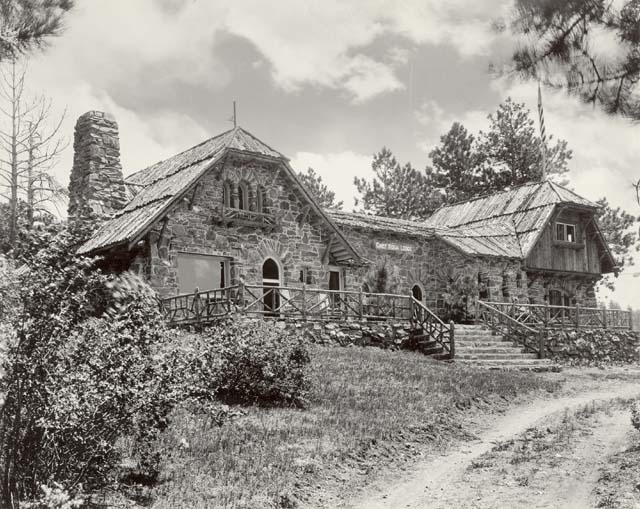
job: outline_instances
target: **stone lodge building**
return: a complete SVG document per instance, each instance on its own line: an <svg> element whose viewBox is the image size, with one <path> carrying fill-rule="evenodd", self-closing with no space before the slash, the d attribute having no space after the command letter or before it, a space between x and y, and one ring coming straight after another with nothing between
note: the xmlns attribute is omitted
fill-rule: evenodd
<svg viewBox="0 0 640 509"><path fill-rule="evenodd" d="M374 291L412 295L437 310L462 280L484 300L595 306L594 285L604 274L618 270L596 220L597 205L550 181L537 182L438 209L426 222L408 221L321 208L300 181L287 158L239 126L123 179L119 158L118 126L112 116L93 110L78 118L74 143L75 154L70 186L69 217L97 214L103 222L91 239L79 248L79 254L103 254L105 267L118 271L131 269L145 276L162 297L231 286L241 280L251 284L277 286Z"/></svg>

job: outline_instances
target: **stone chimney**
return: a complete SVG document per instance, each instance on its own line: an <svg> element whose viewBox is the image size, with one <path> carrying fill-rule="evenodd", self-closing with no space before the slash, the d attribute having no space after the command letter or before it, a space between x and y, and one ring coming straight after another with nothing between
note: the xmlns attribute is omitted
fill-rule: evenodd
<svg viewBox="0 0 640 509"><path fill-rule="evenodd" d="M69 197L68 214L70 218L87 218L92 215L102 219L108 219L114 212L126 206L126 194L120 159L118 126L112 114L95 111L89 111L78 118L75 128L74 143L74 158L69 187Z"/></svg>

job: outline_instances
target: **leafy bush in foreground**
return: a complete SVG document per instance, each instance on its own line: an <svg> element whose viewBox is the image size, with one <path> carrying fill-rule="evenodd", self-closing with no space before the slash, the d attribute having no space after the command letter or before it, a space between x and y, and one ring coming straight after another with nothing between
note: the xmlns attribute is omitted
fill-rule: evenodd
<svg viewBox="0 0 640 509"><path fill-rule="evenodd" d="M46 247L30 253L29 272L22 278L19 293L21 310L14 322L16 333L14 344L9 347L5 364L6 376L1 380L0 392L7 394L0 413L0 459L4 472L0 492L2 506L13 507L17 500L38 497L40 486L58 483L72 494L80 484L99 485L110 481L113 468L119 460L116 442L124 434L133 435L143 448L166 424L166 417L173 403L172 377L167 375L168 360L161 354L167 336L153 291L133 275L114 277L98 270L93 259L69 256L79 239L73 231L67 230L53 238Z"/></svg>
<svg viewBox="0 0 640 509"><path fill-rule="evenodd" d="M204 333L185 338L183 355L190 359L184 369L186 376L183 382L190 396L205 400L215 398L227 403L296 406L304 406L309 388L309 382L306 370L310 358L302 338L271 323L260 320L229 321L208 329Z"/></svg>

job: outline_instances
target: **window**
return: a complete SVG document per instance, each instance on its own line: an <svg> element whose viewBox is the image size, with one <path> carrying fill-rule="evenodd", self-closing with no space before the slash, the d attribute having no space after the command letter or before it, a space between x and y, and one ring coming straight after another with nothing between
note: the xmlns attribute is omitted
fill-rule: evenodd
<svg viewBox="0 0 640 509"><path fill-rule="evenodd" d="M179 290L180 294L191 293L197 288L201 291L211 290L227 286L229 279L229 259L221 257L206 255L183 253L178 253L178 276Z"/></svg>
<svg viewBox="0 0 640 509"><path fill-rule="evenodd" d="M223 204L226 208L231 206L231 188L228 182L225 182L223 188Z"/></svg>
<svg viewBox="0 0 640 509"><path fill-rule="evenodd" d="M300 271L299 278L299 282L307 284L312 284L312 275L310 269L306 267L303 267Z"/></svg>
<svg viewBox="0 0 640 509"><path fill-rule="evenodd" d="M237 208L243 210L249 210L248 203L249 198L248 193L248 189L244 183L240 183L238 186L238 199Z"/></svg>
<svg viewBox="0 0 640 509"><path fill-rule="evenodd" d="M576 234L576 229L575 225L571 224L559 223L559 221L556 225L556 240L566 242L577 243Z"/></svg>
<svg viewBox="0 0 640 509"><path fill-rule="evenodd" d="M265 203L264 202L264 191L262 187L260 186L259 185L256 191L256 208L257 212L264 212Z"/></svg>

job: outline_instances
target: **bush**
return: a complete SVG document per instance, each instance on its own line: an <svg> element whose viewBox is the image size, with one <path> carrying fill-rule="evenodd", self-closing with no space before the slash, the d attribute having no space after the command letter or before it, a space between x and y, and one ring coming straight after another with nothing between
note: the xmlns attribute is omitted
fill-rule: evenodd
<svg viewBox="0 0 640 509"><path fill-rule="evenodd" d="M14 322L16 333L14 344L9 346L5 366L6 373L0 391L6 394L0 417L0 460L5 469L0 494L6 507L12 507L13 500L38 498L41 485L59 484L72 495L81 482L90 487L102 485L113 480L114 468L120 460L116 444L122 435L133 435L143 455L147 445L167 423L167 416L174 402L172 360L165 357L163 346L168 338L153 291L133 275L114 277L98 270L93 259L69 256L79 239L75 232L66 229L45 247L29 254L29 272L22 277L19 295L22 308Z"/></svg>
<svg viewBox="0 0 640 509"><path fill-rule="evenodd" d="M185 390L190 397L203 400L218 399L226 403L266 405L304 406L309 388L309 382L306 370L310 360L306 347L301 337L296 337L292 332L281 329L272 323L258 320L233 321L229 320L215 327L210 328L200 335L192 335L189 340L182 344L183 352L188 351L184 372L189 374L184 380Z"/></svg>

